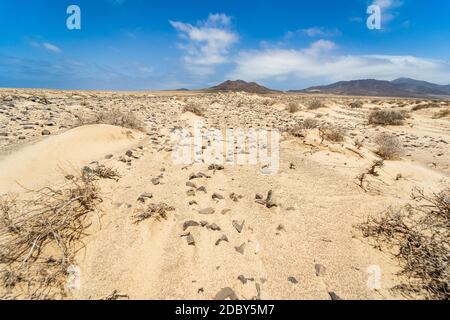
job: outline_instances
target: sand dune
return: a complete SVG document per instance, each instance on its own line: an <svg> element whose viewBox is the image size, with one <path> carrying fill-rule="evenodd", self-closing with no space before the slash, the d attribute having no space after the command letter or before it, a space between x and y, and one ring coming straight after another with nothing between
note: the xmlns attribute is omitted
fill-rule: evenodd
<svg viewBox="0 0 450 320"><path fill-rule="evenodd" d="M23 190L22 186L30 189L34 189L48 185L54 185L63 172L70 173L79 172L80 167L107 155L132 146L143 138L143 134L128 129L107 125L88 125L69 130L59 135L48 137L31 145L22 148L0 159L0 193L4 193Z"/></svg>

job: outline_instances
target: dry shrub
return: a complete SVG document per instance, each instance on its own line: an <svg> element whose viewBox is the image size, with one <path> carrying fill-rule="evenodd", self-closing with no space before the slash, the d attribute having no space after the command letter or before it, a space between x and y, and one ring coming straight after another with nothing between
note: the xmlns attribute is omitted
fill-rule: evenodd
<svg viewBox="0 0 450 320"><path fill-rule="evenodd" d="M405 283L393 288L407 295L420 295L427 299L448 300L450 296L450 288L449 284L450 274L449 262L450 252L450 187L440 192L427 196L422 189L414 189L412 193L413 204L405 206L396 210L390 208L378 219L372 217L358 227L365 237L369 237L375 240L378 248L387 250L399 260L402 269L398 274L405 277Z"/></svg>
<svg viewBox="0 0 450 320"><path fill-rule="evenodd" d="M394 136L384 133L380 133L375 139L375 143L377 144L377 148L376 153L382 158L386 160L391 160L398 159L402 152L403 148L400 139Z"/></svg>
<svg viewBox="0 0 450 320"><path fill-rule="evenodd" d="M308 109L311 110L315 110L321 108L325 108L326 106L324 105L322 101L315 99L316 100L312 100L308 105Z"/></svg>
<svg viewBox="0 0 450 320"><path fill-rule="evenodd" d="M393 110L373 110L369 115L369 119L368 117L369 124L380 125L402 125L404 121L408 116L406 112L405 111Z"/></svg>
<svg viewBox="0 0 450 320"><path fill-rule="evenodd" d="M103 165L98 164L93 168L86 166L82 169L82 174L88 178L93 179L109 179L113 180L118 181L121 177L117 170L117 169Z"/></svg>
<svg viewBox="0 0 450 320"><path fill-rule="evenodd" d="M287 107L287 111L290 113L295 113L299 111L299 107L298 103L294 102L290 102Z"/></svg>
<svg viewBox="0 0 450 320"><path fill-rule="evenodd" d="M1 285L9 291L24 294L26 299L39 299L60 298L64 296L66 279L69 272L69 267L74 263L74 253L80 245L88 224L86 219L88 214L97 211L97 207L102 200L95 181L83 175L67 181L63 186L56 188L47 187L37 191L32 191L27 198L20 200L9 195L0 198L0 251Z"/></svg>
<svg viewBox="0 0 450 320"><path fill-rule="evenodd" d="M200 106L193 103L191 103L187 105L183 108L183 113L188 112L190 112L196 115L201 117L204 116L205 112L204 108Z"/></svg>
<svg viewBox="0 0 450 320"><path fill-rule="evenodd" d="M331 125L329 125L319 128L319 134L321 138L321 142L322 144L324 140L327 140L333 142L343 142L344 140L345 134L345 130L342 128L337 126Z"/></svg>
<svg viewBox="0 0 450 320"><path fill-rule="evenodd" d="M314 129L318 127L320 123L317 119L312 118L308 118L304 120L301 125L302 125L303 128L307 130Z"/></svg>
<svg viewBox="0 0 450 320"><path fill-rule="evenodd" d="M175 208L170 206L165 203L160 203L156 204L152 203L145 208L138 211L134 216L135 221L133 223L138 224L143 221L150 218L157 219L155 220L167 219L167 212L176 210L175 209Z"/></svg>
<svg viewBox="0 0 450 320"><path fill-rule="evenodd" d="M319 125L319 121L313 118L308 118L293 127L288 130L288 131L292 136L297 137L305 137L306 135L306 131L309 130L317 128Z"/></svg>
<svg viewBox="0 0 450 320"><path fill-rule="evenodd" d="M416 105L411 108L411 111L417 111L425 109L435 108L439 108L441 106L437 103L429 103L427 104L422 104Z"/></svg>
<svg viewBox="0 0 450 320"><path fill-rule="evenodd" d="M78 116L79 121L79 125L98 124L107 124L116 126L120 126L126 128L138 130L143 130L144 125L132 112L125 113L116 108L110 110L101 112L90 117Z"/></svg>
<svg viewBox="0 0 450 320"><path fill-rule="evenodd" d="M438 119L446 117L450 115L450 109L446 109L442 110L438 112L436 112L433 116L434 119Z"/></svg>
<svg viewBox="0 0 450 320"><path fill-rule="evenodd" d="M363 102L359 101L355 101L357 102L353 102L349 104L350 108L355 109L363 108Z"/></svg>

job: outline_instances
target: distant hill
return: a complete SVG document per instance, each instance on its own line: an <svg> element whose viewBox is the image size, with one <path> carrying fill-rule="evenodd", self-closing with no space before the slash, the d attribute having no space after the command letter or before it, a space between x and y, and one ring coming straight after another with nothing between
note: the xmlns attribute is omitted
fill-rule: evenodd
<svg viewBox="0 0 450 320"><path fill-rule="evenodd" d="M450 95L450 86L439 85L422 81L406 78L401 78L391 81L387 81L371 79L361 80L343 81L324 86L318 86L312 87L302 90L292 90L289 92L324 93L347 95L372 96L406 97L417 97L446 95Z"/></svg>
<svg viewBox="0 0 450 320"><path fill-rule="evenodd" d="M269 93L279 92L280 91L270 89L258 84L254 82L246 82L242 80L230 81L232 80L228 80L218 85L205 90L207 91L218 92L241 92L256 93L260 94Z"/></svg>
<svg viewBox="0 0 450 320"><path fill-rule="evenodd" d="M416 80L408 78L400 78L392 81L396 86L402 89L410 92L417 93L440 95L450 95L450 85L440 85L424 81Z"/></svg>

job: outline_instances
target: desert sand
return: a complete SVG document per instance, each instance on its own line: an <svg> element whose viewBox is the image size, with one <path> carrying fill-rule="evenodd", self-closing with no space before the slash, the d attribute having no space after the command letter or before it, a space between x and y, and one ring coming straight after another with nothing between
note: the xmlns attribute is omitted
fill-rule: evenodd
<svg viewBox="0 0 450 320"><path fill-rule="evenodd" d="M78 92L39 90L4 89L0 93L0 195L12 194L25 198L30 191L63 183L67 175L74 174L86 166L102 165L113 168L121 175L118 179L101 179L97 181L102 199L99 212L90 216L81 245L77 244L72 264L79 270L74 284L65 287L60 297L66 299L203 299L226 298L231 292L240 299L406 299L404 295L391 289L405 280L399 274L399 262L391 255L374 247L355 227L370 216L378 216L390 206L399 206L409 203L412 188L419 187L429 192L437 192L449 186L450 170L450 116L434 117L436 112L450 108L448 101L439 102L435 107L412 111L413 106L432 103L428 100L275 94L262 96L245 93L157 92L128 93L124 92ZM227 164L215 171L205 163L174 165L170 132L177 128L190 128L199 119L206 128L276 129L280 131L279 170L275 175L262 175L260 165ZM375 137L382 132L395 136L401 141L402 151L398 158L384 161L376 176L368 175L361 186L357 179L377 159ZM141 130L105 124L85 124L79 119L113 109L136 116L144 125ZM338 126L345 130L344 141L322 141L318 128L307 129L300 135L292 134L292 127L310 117L321 126ZM398 109L407 110L409 116L402 125L382 126L368 124L368 114L376 108L383 110ZM151 217L136 224L136 215L150 203L171 206L164 217L157 219ZM30 298L26 286L19 284L0 289L3 298ZM368 285L374 265L381 270L380 287L375 289ZM275 206L270 207L254 200L257 193L265 197L271 189ZM203 114L191 113L184 108L192 104L203 107ZM308 108L309 100L318 98L324 105L316 109ZM287 110L291 102L297 103L298 110ZM352 108L349 103L361 101L361 107ZM238 147L234 153L246 153Z"/></svg>

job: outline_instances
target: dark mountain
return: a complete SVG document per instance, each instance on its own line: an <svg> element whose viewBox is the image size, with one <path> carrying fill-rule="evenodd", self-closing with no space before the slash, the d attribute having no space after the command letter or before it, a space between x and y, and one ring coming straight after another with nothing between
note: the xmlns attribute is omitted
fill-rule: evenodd
<svg viewBox="0 0 450 320"><path fill-rule="evenodd" d="M332 84L331 85L311 87L303 90L291 91L292 92L305 92L307 93L316 92L345 95L374 96L405 97L421 97L433 95L435 96L442 95L450 95L450 86L444 86L406 78L401 78L393 81L387 81L371 79L361 80L343 81Z"/></svg>
<svg viewBox="0 0 450 320"><path fill-rule="evenodd" d="M394 83L398 87L402 89L410 92L426 94L437 95L441 95L450 94L450 85L444 86L446 85L440 85L424 81L416 80L408 78L400 78L390 82Z"/></svg>
<svg viewBox="0 0 450 320"><path fill-rule="evenodd" d="M277 92L278 91L270 89L253 82L248 83L242 80L238 80L234 81L228 80L216 86L207 89L207 91L220 92L241 92L256 93L260 94Z"/></svg>

